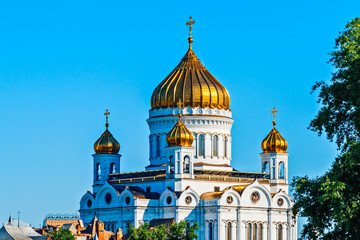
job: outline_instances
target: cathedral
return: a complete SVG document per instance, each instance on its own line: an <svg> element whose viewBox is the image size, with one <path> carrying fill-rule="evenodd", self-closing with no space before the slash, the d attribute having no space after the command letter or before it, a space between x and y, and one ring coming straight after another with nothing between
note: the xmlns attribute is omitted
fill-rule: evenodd
<svg viewBox="0 0 360 240"><path fill-rule="evenodd" d="M188 40L189 46L188 50L178 65L154 90L151 97L151 107L147 121L150 130L149 141L149 164L141 171L124 173L120 171L121 156L119 143L109 131L108 117L110 113L106 111L106 130L94 144L93 165L93 182L92 191L88 191L80 200L80 216L86 225L96 217L102 220L106 230L114 232L119 228L125 231L131 224L137 227L146 222L176 222L185 221L199 223L198 237L202 240L297 240L297 222L291 211L294 202L289 195L287 142L276 129L275 115L277 111L273 109L272 113L274 117L272 129L261 143L262 152L259 158L259 172L242 172L231 167L232 155L232 138L231 131L233 123L232 112L230 108L230 97L225 87L204 67L192 49L192 26L195 22L190 18L187 23L190 33Z"/></svg>

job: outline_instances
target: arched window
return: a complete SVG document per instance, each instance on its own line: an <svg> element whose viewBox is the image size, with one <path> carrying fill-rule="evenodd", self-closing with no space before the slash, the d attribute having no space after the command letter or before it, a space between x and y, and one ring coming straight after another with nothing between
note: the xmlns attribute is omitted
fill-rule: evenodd
<svg viewBox="0 0 360 240"><path fill-rule="evenodd" d="M174 169L173 156L170 156L169 163L170 161L170 174L173 174L174 173Z"/></svg>
<svg viewBox="0 0 360 240"><path fill-rule="evenodd" d="M284 164L282 161L279 165L279 179L284 179Z"/></svg>
<svg viewBox="0 0 360 240"><path fill-rule="evenodd" d="M253 240L257 240L258 231L258 227L257 224L254 224L253 239Z"/></svg>
<svg viewBox="0 0 360 240"><path fill-rule="evenodd" d="M213 224L211 221L209 224L209 240L213 240Z"/></svg>
<svg viewBox="0 0 360 240"><path fill-rule="evenodd" d="M160 137L161 136L157 135L156 140L156 156L159 157L160 157Z"/></svg>
<svg viewBox="0 0 360 240"><path fill-rule="evenodd" d="M247 235L246 239L249 240L253 240L251 239L252 233L252 224L250 223L248 223L247 228Z"/></svg>
<svg viewBox="0 0 360 240"><path fill-rule="evenodd" d="M278 231L277 235L278 235L277 239L279 240L283 240L283 232L282 234L283 228L281 224L279 224L278 227Z"/></svg>
<svg viewBox="0 0 360 240"><path fill-rule="evenodd" d="M258 240L263 240L263 225L260 223L259 225Z"/></svg>
<svg viewBox="0 0 360 240"><path fill-rule="evenodd" d="M262 172L265 173L269 173L269 162L265 162L264 161L263 168Z"/></svg>
<svg viewBox="0 0 360 240"><path fill-rule="evenodd" d="M202 134L200 135L199 136L199 156L204 156L205 148L205 138L203 134Z"/></svg>
<svg viewBox="0 0 360 240"><path fill-rule="evenodd" d="M227 240L231 240L231 236L232 238L231 233L231 229L232 231L231 226L231 222L228 222L227 225L227 230L226 228L227 232Z"/></svg>
<svg viewBox="0 0 360 240"><path fill-rule="evenodd" d="M97 180L101 180L101 168L100 163L97 163L96 174L97 174L96 177Z"/></svg>
<svg viewBox="0 0 360 240"><path fill-rule="evenodd" d="M227 153L228 142L228 138L226 137L225 137L224 142L224 156L226 159L228 154Z"/></svg>
<svg viewBox="0 0 360 240"><path fill-rule="evenodd" d="M213 156L218 156L218 137L216 134L213 138Z"/></svg>
<svg viewBox="0 0 360 240"><path fill-rule="evenodd" d="M110 168L110 174L115 174L116 172L116 167L115 163L111 163Z"/></svg>
<svg viewBox="0 0 360 240"><path fill-rule="evenodd" d="M185 156L184 158L183 167L183 172L185 173L189 173L189 172L190 157L189 156Z"/></svg>
<svg viewBox="0 0 360 240"><path fill-rule="evenodd" d="M273 163L272 161L272 179L275 179L276 178L275 171L275 166L276 168L275 163L275 159L272 159Z"/></svg>
<svg viewBox="0 0 360 240"><path fill-rule="evenodd" d="M149 136L149 140L150 152L150 158L154 157L153 156L153 137L151 136Z"/></svg>

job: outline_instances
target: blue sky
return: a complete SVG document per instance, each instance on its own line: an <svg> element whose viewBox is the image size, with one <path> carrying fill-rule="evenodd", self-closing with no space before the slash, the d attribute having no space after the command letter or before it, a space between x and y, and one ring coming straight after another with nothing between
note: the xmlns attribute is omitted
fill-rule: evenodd
<svg viewBox="0 0 360 240"><path fill-rule="evenodd" d="M327 63L335 38L349 20L357 16L360 5L359 1L244 1L108 1L3 1L0 5L0 148L1 153L0 184L1 189L0 208L0 221L6 221L10 212L15 216L17 211L21 211L23 220L38 227L47 213L72 213L78 211L80 198L91 186L93 144L104 130L104 112L107 107L110 112L110 130L121 144L121 172L141 170L148 164L148 127L146 123L152 91L178 63L187 50L188 30L185 23L191 14L196 22L193 28L194 50L204 65L229 90L234 121L233 130L233 166L240 171L260 171L260 143L271 129L271 110L274 106L278 109L277 128L289 143L289 177L306 175L313 176L322 174L328 169L337 153L335 144L306 129L320 106L316 102L316 94L310 95L311 86L317 81L330 79L332 67Z"/></svg>

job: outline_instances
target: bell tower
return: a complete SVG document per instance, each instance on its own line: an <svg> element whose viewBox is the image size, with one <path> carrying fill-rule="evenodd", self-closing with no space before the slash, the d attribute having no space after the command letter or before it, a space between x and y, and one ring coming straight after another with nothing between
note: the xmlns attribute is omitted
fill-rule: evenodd
<svg viewBox="0 0 360 240"><path fill-rule="evenodd" d="M181 120L181 108L183 103L182 103L181 98L178 103L179 112L178 116L179 118L177 122L174 127L170 130L166 136L166 140L168 145L165 149L166 149L166 156L167 160L166 165L166 178L193 178L194 172L194 159L195 151L193 145L194 137L190 130L185 126Z"/></svg>
<svg viewBox="0 0 360 240"><path fill-rule="evenodd" d="M118 153L120 149L120 144L113 136L108 129L109 125L108 121L108 117L110 113L107 108L104 114L106 117L106 123L105 125L106 129L100 137L94 144L95 155L93 153L93 163L94 161L93 170L93 192L96 193L101 186L106 183L107 180L109 180L109 174L120 173L120 159L121 155Z"/></svg>
<svg viewBox="0 0 360 240"><path fill-rule="evenodd" d="M270 187L271 193L275 193L282 190L288 193L288 153L286 152L287 148L287 142L281 135L276 128L276 124L275 117L277 111L274 107L271 112L273 115L273 128L270 132L262 142L261 146L263 151L260 155L261 155L261 167L262 172L269 173L270 181Z"/></svg>

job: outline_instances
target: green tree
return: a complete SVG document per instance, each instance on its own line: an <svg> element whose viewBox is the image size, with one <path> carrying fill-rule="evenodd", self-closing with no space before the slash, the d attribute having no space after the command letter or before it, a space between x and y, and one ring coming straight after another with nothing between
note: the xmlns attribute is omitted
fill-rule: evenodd
<svg viewBox="0 0 360 240"><path fill-rule="evenodd" d="M75 237L74 236L69 229L65 229L61 228L59 230L52 235L52 239L55 240L75 240Z"/></svg>
<svg viewBox="0 0 360 240"><path fill-rule="evenodd" d="M338 37L335 42L334 51L330 53L330 61L336 70L332 75L330 83L322 81L316 83L313 87L313 91L320 88L319 101L323 104L317 115L312 121L310 125L310 129L317 132L321 135L325 131L327 135L328 139L332 140L336 139L336 143L342 151L346 151L348 146L354 141L359 142L360 138L360 61L360 18L356 18L346 25L345 29Z"/></svg>
<svg viewBox="0 0 360 240"><path fill-rule="evenodd" d="M129 240L176 240L174 239L188 240L199 239L195 232L199 229L198 227L198 223L195 223L192 225L185 221L181 221L180 223L173 224L170 228L168 232L165 225L161 225L151 228L149 227L149 223L145 223L136 229L132 224L128 230Z"/></svg>
<svg viewBox="0 0 360 240"><path fill-rule="evenodd" d="M329 140L336 140L340 153L333 163L330 169L322 176L314 178L304 177L295 177L292 184L295 202L293 209L294 215L299 214L308 220L302 232L302 236L311 239L329 239L333 240L360 239L360 142L360 23L360 18L355 18L346 25L344 31L340 33L335 43L334 51L330 53L330 62L334 66L335 70L329 83L318 82L313 86L313 91L320 89L319 101L323 105L308 127L320 135L325 132Z"/></svg>

